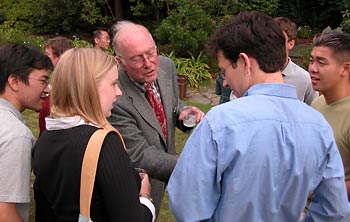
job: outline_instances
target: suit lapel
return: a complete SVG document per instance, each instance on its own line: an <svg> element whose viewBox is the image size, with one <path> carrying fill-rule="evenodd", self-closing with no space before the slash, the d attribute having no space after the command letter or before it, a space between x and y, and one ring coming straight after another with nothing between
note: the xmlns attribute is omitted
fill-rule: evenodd
<svg viewBox="0 0 350 222"><path fill-rule="evenodd" d="M127 96L131 99L132 103L137 111L148 124L157 131L162 138L165 142L164 137L161 128L156 117L152 108L148 102L145 98L145 96L142 92L130 79L125 72L120 72L120 81L123 86L124 92Z"/></svg>

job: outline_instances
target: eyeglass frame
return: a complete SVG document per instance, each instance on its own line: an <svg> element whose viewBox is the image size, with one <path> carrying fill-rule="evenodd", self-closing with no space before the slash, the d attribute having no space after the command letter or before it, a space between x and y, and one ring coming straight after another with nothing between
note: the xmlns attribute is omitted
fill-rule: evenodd
<svg viewBox="0 0 350 222"><path fill-rule="evenodd" d="M136 65L143 65L146 59L150 60L150 61L155 58L159 55L159 51L157 47L153 47L144 53L139 55L132 56L131 58L127 59L128 60L133 64ZM118 59L122 59L126 60L126 58L119 54L117 54L116 57L120 58ZM153 49L154 51L154 52L152 51ZM139 61L136 61L137 60Z"/></svg>
<svg viewBox="0 0 350 222"><path fill-rule="evenodd" d="M225 75L226 77L225 73L226 69L230 66L232 66L233 63L228 64L225 68L221 69L220 68L219 75L222 79L225 79Z"/></svg>
<svg viewBox="0 0 350 222"><path fill-rule="evenodd" d="M43 84L42 85L46 87L50 85L50 82L48 78L43 79L39 79L31 77L27 78L30 79L31 79L39 81Z"/></svg>

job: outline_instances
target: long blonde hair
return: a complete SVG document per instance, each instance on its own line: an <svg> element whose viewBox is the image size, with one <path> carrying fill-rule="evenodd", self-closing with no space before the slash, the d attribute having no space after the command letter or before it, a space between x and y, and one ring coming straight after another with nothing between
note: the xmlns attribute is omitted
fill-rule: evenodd
<svg viewBox="0 0 350 222"><path fill-rule="evenodd" d="M113 57L100 50L91 48L74 48L65 52L61 57L53 73L52 88L50 99L51 107L51 117L54 118L68 117L78 115L82 117L87 122L106 129L114 129L107 120L102 110L98 92L97 89L97 84L100 79L117 64Z"/></svg>

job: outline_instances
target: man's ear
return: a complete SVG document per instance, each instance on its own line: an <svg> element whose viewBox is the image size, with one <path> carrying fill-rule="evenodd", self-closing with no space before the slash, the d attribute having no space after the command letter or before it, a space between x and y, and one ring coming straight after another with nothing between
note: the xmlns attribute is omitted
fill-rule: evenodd
<svg viewBox="0 0 350 222"><path fill-rule="evenodd" d="M124 70L126 70L126 67L121 58L117 56L115 56L115 60L117 61L119 67L120 67Z"/></svg>
<svg viewBox="0 0 350 222"><path fill-rule="evenodd" d="M20 77L15 76L12 74L10 75L9 76L7 82L8 82L8 86L14 91L18 91L20 88L20 83L22 83L22 81L18 78Z"/></svg>
<svg viewBox="0 0 350 222"><path fill-rule="evenodd" d="M95 44L98 44L99 42L99 38L95 37L94 40Z"/></svg>
<svg viewBox="0 0 350 222"><path fill-rule="evenodd" d="M287 46L288 50L292 50L290 49L294 48L295 44L295 40L291 40L287 42Z"/></svg>
<svg viewBox="0 0 350 222"><path fill-rule="evenodd" d="M240 59L242 60L244 69L246 75L250 75L251 71L251 65L252 65L250 60L247 54L245 53L240 53L239 56Z"/></svg>
<svg viewBox="0 0 350 222"><path fill-rule="evenodd" d="M343 66L343 70L341 74L341 76L347 76L350 81L350 62L345 62Z"/></svg>

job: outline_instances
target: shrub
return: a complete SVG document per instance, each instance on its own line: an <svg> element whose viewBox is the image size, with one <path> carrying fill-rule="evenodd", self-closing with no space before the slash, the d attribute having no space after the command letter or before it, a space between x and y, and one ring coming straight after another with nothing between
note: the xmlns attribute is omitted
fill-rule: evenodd
<svg viewBox="0 0 350 222"><path fill-rule="evenodd" d="M205 63L203 61L203 54L201 51L197 57L194 57L189 51L190 58L179 58L174 55L174 51L173 51L169 54L164 56L170 57L175 63L178 75L182 75L187 76L188 80L189 86L194 88L198 88L200 83L204 82L205 81L212 81L212 77L208 70L209 70L209 66Z"/></svg>
<svg viewBox="0 0 350 222"><path fill-rule="evenodd" d="M297 38L308 38L312 37L312 31L308 25L303 25L305 26L299 26L298 29Z"/></svg>
<svg viewBox="0 0 350 222"><path fill-rule="evenodd" d="M346 11L342 11L342 14L343 18L342 22L340 26L341 28L344 32L348 32L349 34L350 30L350 13L349 9L344 10Z"/></svg>
<svg viewBox="0 0 350 222"><path fill-rule="evenodd" d="M196 55L202 50L205 43L209 35L215 27L208 14L200 5L193 4L189 1L180 1L184 4L177 3L179 4L176 9L170 11L169 16L161 22L160 26L155 30L155 36L160 43L162 44L170 42L173 46L177 55L184 56L189 52Z"/></svg>

